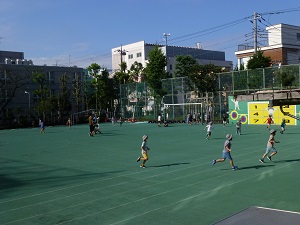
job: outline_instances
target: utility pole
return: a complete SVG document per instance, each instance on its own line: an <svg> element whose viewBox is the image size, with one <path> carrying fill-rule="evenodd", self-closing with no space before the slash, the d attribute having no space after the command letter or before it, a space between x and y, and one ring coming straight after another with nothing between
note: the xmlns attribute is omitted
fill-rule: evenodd
<svg viewBox="0 0 300 225"><path fill-rule="evenodd" d="M167 47L167 37L171 35L170 34L164 33L163 34L165 42L165 46Z"/></svg>
<svg viewBox="0 0 300 225"><path fill-rule="evenodd" d="M257 35L258 31L257 26L257 21L260 17L261 19L261 16L255 12L254 13L253 21L254 27L254 54L258 53L257 52L258 46Z"/></svg>
<svg viewBox="0 0 300 225"><path fill-rule="evenodd" d="M125 56L127 51L122 49L122 44L120 48L121 49L115 50L120 53L120 60L121 62L120 66L120 70L122 70L123 56L124 54Z"/></svg>
<svg viewBox="0 0 300 225"><path fill-rule="evenodd" d="M257 52L257 18L256 20L257 16L256 12L254 12L254 22L253 20L254 24L254 54L258 53Z"/></svg>

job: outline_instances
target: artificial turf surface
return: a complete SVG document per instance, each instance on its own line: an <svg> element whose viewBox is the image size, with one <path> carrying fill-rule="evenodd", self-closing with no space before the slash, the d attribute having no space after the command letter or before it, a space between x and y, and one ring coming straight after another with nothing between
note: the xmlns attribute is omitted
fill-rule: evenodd
<svg viewBox="0 0 300 225"><path fill-rule="evenodd" d="M254 206L265 207L300 212L300 197L298 190L300 185L299 172L300 167L299 138L300 131L298 126L288 126L285 134L276 133L275 139L282 142L274 146L279 150L272 163L266 159L264 165L258 161L265 151L269 133L265 125L242 125L242 136L235 135L235 126L230 124L225 127L219 124L214 125L211 140L205 140L206 132L203 125L171 124L167 127L159 127L155 124L141 123L124 123L122 127L108 123L101 124L102 134L88 137L88 125L74 125L70 130L67 126L46 127L45 134L40 134L39 128L7 130L0 130L0 224L26 225L33 224L45 225L50 224L85 224L89 225L126 224L130 225L141 224L153 225L212 224L239 211ZM232 148L232 156L239 169L233 172L228 161L211 166L212 159L220 158L226 133L233 133ZM148 134L149 160L146 164L147 168L140 168L136 160L141 154L140 146L144 134ZM279 131L279 126L272 126Z"/></svg>

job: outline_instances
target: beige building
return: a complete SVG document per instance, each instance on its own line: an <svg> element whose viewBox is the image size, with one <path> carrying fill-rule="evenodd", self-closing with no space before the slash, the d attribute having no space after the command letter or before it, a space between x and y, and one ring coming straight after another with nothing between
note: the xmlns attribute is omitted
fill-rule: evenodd
<svg viewBox="0 0 300 225"><path fill-rule="evenodd" d="M167 71L172 77L175 70L176 56L183 55L190 55L197 60L200 65L210 64L211 63L215 65L220 67L224 67L229 70L233 69L232 68L232 61L225 61L225 52L219 51L203 50L201 46L191 47L171 46L159 45L159 47L166 56L167 58ZM112 49L112 71L116 71L120 69L121 62L126 62L128 70L131 66L135 61L141 63L145 68L147 63L149 51L153 50L156 44L149 44L144 41L139 41L139 42L117 47Z"/></svg>
<svg viewBox="0 0 300 225"><path fill-rule="evenodd" d="M263 52L265 56L270 56L272 64L290 65L291 64L300 64L300 27L291 25L283 24L278 24L276 25L267 27L266 29L268 33L268 46L261 46L260 48ZM238 66L239 68L242 64L246 67L249 60L254 53L254 47L246 47L242 48L239 45L239 51L235 52L235 54L238 60Z"/></svg>

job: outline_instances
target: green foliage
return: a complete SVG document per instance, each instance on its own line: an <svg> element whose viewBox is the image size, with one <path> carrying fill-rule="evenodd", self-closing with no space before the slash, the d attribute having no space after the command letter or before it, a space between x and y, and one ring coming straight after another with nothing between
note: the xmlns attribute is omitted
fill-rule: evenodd
<svg viewBox="0 0 300 225"><path fill-rule="evenodd" d="M296 78L294 74L290 71L282 71L282 72L278 74L280 80L283 87L289 87L293 86L294 81L295 83Z"/></svg>
<svg viewBox="0 0 300 225"><path fill-rule="evenodd" d="M143 82L145 78L144 69L142 64L137 62L136 60L131 66L130 68L129 75L129 80L130 82L134 82L138 81L139 78L141 78L141 82Z"/></svg>
<svg viewBox="0 0 300 225"><path fill-rule="evenodd" d="M58 111L59 111L61 116L60 118L61 120L64 119L64 116L68 116L71 109L72 108L70 100L70 91L68 87L67 86L67 82L69 78L66 74L63 74L61 78L60 79L60 91L58 95Z"/></svg>
<svg viewBox="0 0 300 225"><path fill-rule="evenodd" d="M248 62L247 67L247 69L253 69L269 67L271 64L271 59L270 57L266 57L264 56L262 51L260 50L255 54L254 54Z"/></svg>
<svg viewBox="0 0 300 225"><path fill-rule="evenodd" d="M110 79L109 74L107 70L100 67L98 64L95 63L88 67L89 74L93 77L91 84L94 88L95 92L96 93L89 97L92 100L91 105L96 101L97 106L95 107L98 109L105 109L109 108L113 111L115 110L115 106L114 101L118 98L119 90L119 77L117 75L111 78Z"/></svg>
<svg viewBox="0 0 300 225"><path fill-rule="evenodd" d="M125 84L129 82L130 80L130 76L128 72L126 72L127 68L127 66L126 62L122 62L120 65L121 70L117 72L116 73L116 77L119 83L121 84Z"/></svg>
<svg viewBox="0 0 300 225"><path fill-rule="evenodd" d="M196 60L192 56L188 55L182 55L176 57L175 74L175 76L180 77L189 77L194 75L198 73L199 65Z"/></svg>
<svg viewBox="0 0 300 225"><path fill-rule="evenodd" d="M35 90L33 90L33 92L37 97L38 101L38 105L37 108L39 115L41 112L43 116L43 120L45 120L45 114L51 110L51 102L49 98L50 93L46 83L46 75L42 72L34 72L33 75L33 81L39 85L39 88Z"/></svg>
<svg viewBox="0 0 300 225"><path fill-rule="evenodd" d="M162 51L158 48L157 44L153 50L149 52L148 59L148 63L145 70L147 75L146 80L152 92L151 95L154 96L161 98L165 95L165 93L162 89L162 84L161 79L163 79L167 78L167 73L165 69L165 68L167 64L166 58Z"/></svg>
<svg viewBox="0 0 300 225"><path fill-rule="evenodd" d="M80 79L80 77L77 73L75 76L75 77L72 82L73 82L73 89L72 93L76 102L76 112L80 111L79 110L79 105L81 101L82 92L82 88L81 87L82 83Z"/></svg>

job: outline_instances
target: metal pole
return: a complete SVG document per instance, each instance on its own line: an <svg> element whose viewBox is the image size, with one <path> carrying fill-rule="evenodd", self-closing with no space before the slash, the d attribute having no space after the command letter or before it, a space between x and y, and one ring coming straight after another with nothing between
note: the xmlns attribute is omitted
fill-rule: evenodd
<svg viewBox="0 0 300 225"><path fill-rule="evenodd" d="M254 12L254 22L253 20L254 28L254 52L256 55L257 51L257 14L258 13Z"/></svg>

